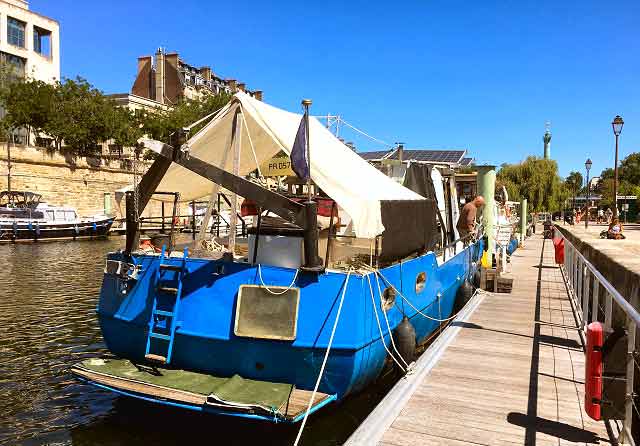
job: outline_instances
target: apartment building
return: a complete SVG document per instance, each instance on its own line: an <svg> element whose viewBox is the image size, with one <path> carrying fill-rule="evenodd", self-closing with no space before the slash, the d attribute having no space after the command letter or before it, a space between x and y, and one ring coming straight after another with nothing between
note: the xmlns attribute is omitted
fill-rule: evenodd
<svg viewBox="0 0 640 446"><path fill-rule="evenodd" d="M245 84L234 79L224 79L216 75L209 66L197 67L189 64L179 57L178 52L167 53L160 47L154 56L143 56L138 58L138 67L137 76L131 91L132 95L156 101L157 103L170 105L175 104L182 99L194 99L206 94L215 94L223 92L233 93L241 90L262 101L262 90L249 90Z"/></svg>
<svg viewBox="0 0 640 446"><path fill-rule="evenodd" d="M11 64L19 75L51 83L60 79L60 62L59 23L53 19L29 10L28 0L0 0L0 62Z"/></svg>

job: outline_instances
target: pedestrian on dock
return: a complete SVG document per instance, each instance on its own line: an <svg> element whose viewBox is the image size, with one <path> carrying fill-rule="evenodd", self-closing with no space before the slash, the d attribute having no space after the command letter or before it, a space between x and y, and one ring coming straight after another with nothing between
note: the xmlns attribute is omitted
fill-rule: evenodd
<svg viewBox="0 0 640 446"><path fill-rule="evenodd" d="M624 239L625 237L623 234L623 228L621 223L620 223L618 218L614 218L610 225L609 224L609 228L607 232L607 238L610 239Z"/></svg>
<svg viewBox="0 0 640 446"><path fill-rule="evenodd" d="M470 234L475 232L476 226L476 220L477 210L486 204L482 195L478 195L470 202L464 205L462 209L456 226L460 235L460 238L465 238Z"/></svg>
<svg viewBox="0 0 640 446"><path fill-rule="evenodd" d="M611 208L607 208L606 212L605 212L607 219L607 224L611 224L612 223L613 211L612 212Z"/></svg>

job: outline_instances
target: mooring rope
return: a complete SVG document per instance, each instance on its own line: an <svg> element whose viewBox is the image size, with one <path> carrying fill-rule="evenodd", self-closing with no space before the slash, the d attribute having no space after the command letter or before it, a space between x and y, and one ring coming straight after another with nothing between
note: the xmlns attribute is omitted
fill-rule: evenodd
<svg viewBox="0 0 640 446"><path fill-rule="evenodd" d="M380 322L377 310L377 305L374 298L374 294L369 275L367 275L367 279L369 284L371 298L374 312L376 319L381 341L387 353L404 373L406 370L397 360L393 354L388 348L384 340L384 336L382 331L382 327ZM391 338L392 338L391 332L390 334ZM399 353L397 354L401 357Z"/></svg>
<svg viewBox="0 0 640 446"><path fill-rule="evenodd" d="M404 359L397 349L392 333L386 312L381 308L386 324L389 333L390 339L392 345L394 350L404 364L406 369L405 371L409 371L409 365ZM376 275L376 281L381 301L382 305L382 292L379 281ZM369 276L368 277L369 280Z"/></svg>
<svg viewBox="0 0 640 446"><path fill-rule="evenodd" d="M258 268L257 268L260 281L263 288L264 288L270 293L274 295L280 295L284 294L292 288L296 281L298 274L299 270L297 268L294 277L292 281L286 289L281 292L275 291L269 288L265 283L263 279L261 270L261 266L258 262Z"/></svg>
<svg viewBox="0 0 640 446"><path fill-rule="evenodd" d="M349 280L352 270L349 269L346 276L343 290L338 308L337 313L327 347L321 368L312 394L304 417L293 446L298 446L300 439L313 405L314 400L322 378L332 345L339 319L340 319L341 312Z"/></svg>
<svg viewBox="0 0 640 446"><path fill-rule="evenodd" d="M399 296L414 310L419 314L425 318L432 321L439 322L447 322L457 317L457 313L449 317L444 319L432 317L424 313L420 310L408 299L387 279L384 276L379 269L372 268L363 264L364 269L368 270L368 271L380 276L383 281L394 289Z"/></svg>

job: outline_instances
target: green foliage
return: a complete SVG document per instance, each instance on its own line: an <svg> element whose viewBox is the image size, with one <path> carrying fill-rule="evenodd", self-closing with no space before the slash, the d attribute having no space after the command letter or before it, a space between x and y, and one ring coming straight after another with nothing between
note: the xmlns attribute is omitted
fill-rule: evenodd
<svg viewBox="0 0 640 446"><path fill-rule="evenodd" d="M172 108L167 110L150 113L146 113L143 118L143 132L153 139L169 142L171 135L178 130L194 123L208 115L224 107L231 99L232 95L225 93L215 95L210 95L198 100L187 100L181 101ZM206 121L191 129L191 134L194 134L206 125Z"/></svg>
<svg viewBox="0 0 640 446"><path fill-rule="evenodd" d="M63 143L79 152L92 152L101 142L112 140L119 145L127 147L135 146L138 139L144 135L164 141L169 141L169 137L177 130L193 123L224 106L231 98L230 94L210 95L198 100L189 100L181 102L171 109L139 113L117 106L115 102L82 78L66 79L53 85L30 79L26 80L15 77L8 68L0 65L0 101L6 112L6 116L0 122L0 134L6 134L12 128L26 128L28 132L37 134L43 133L54 139L56 148L60 149ZM191 130L193 134L207 123L203 123Z"/></svg>
<svg viewBox="0 0 640 446"><path fill-rule="evenodd" d="M519 164L503 164L497 175L498 182L507 188L510 200L518 201L523 198L527 198L529 209L533 212L552 211L559 210L567 195L566 190L558 174L557 162L531 156Z"/></svg>

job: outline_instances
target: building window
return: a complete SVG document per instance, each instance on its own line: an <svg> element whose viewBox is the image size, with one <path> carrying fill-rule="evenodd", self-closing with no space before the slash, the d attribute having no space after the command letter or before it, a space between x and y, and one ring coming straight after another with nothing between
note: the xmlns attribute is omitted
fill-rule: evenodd
<svg viewBox="0 0 640 446"><path fill-rule="evenodd" d="M110 156L114 156L121 157L123 154L123 148L121 145L115 144L109 144L108 147Z"/></svg>
<svg viewBox="0 0 640 446"><path fill-rule="evenodd" d="M34 26L33 29L34 46L33 47L35 52L47 58L51 57L51 31L45 30L45 29Z"/></svg>
<svg viewBox="0 0 640 446"><path fill-rule="evenodd" d="M23 48L25 48L25 32L26 24L23 22L8 16L7 21L7 36L9 44Z"/></svg>
<svg viewBox="0 0 640 446"><path fill-rule="evenodd" d="M26 59L4 52L0 52L0 63L12 69L12 72L7 74L11 77L20 78L24 78L26 74Z"/></svg>

